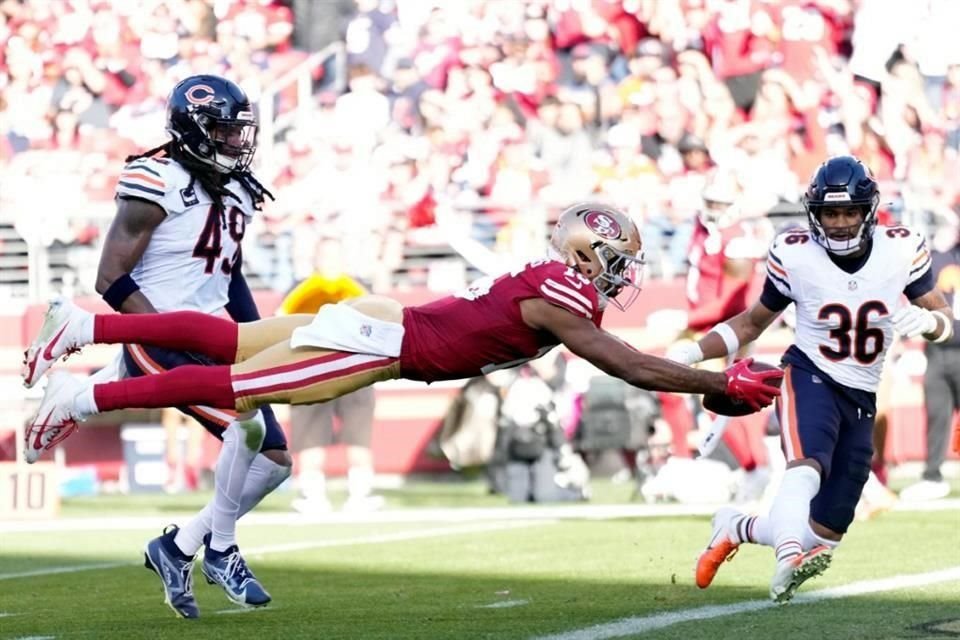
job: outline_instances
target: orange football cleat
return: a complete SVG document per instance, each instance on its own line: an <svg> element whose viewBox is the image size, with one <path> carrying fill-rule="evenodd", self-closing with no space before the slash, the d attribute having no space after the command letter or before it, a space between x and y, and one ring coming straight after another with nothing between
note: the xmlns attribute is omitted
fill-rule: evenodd
<svg viewBox="0 0 960 640"><path fill-rule="evenodd" d="M696 566L695 576L697 586L702 589L707 588L712 582L723 562L731 560L737 553L740 543L733 541L728 532L728 527L733 518L743 514L732 508L726 507L718 511L712 519L713 531L709 544L699 557Z"/></svg>

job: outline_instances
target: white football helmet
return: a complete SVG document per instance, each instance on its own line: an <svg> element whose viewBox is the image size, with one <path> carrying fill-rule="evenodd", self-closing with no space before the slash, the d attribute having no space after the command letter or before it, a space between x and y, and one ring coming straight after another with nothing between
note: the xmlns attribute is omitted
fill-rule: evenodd
<svg viewBox="0 0 960 640"><path fill-rule="evenodd" d="M611 303L623 311L636 300L641 288L644 264L641 238L638 228L628 215L610 206L594 203L579 203L564 210L559 216L550 241L551 247L567 265L575 269L592 282L603 300ZM621 301L616 299L625 290L629 291Z"/></svg>

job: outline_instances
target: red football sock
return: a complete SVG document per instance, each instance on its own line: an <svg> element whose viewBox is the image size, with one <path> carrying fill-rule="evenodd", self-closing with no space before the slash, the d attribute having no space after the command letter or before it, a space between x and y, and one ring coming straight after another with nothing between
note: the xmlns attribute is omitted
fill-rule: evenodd
<svg viewBox="0 0 960 640"><path fill-rule="evenodd" d="M155 408L199 405L235 410L235 397L231 381L230 366L224 365L211 366L195 365L185 365L160 374L125 379L117 382L96 384L93 391L96 408L99 412L130 408Z"/></svg>
<svg viewBox="0 0 960 640"><path fill-rule="evenodd" d="M158 314L96 314L94 321L94 342L100 344L142 344L181 351L193 351L207 356L218 362L233 364L236 357L238 341L238 331L237 324L229 320L193 311L183 311Z"/></svg>
<svg viewBox="0 0 960 640"><path fill-rule="evenodd" d="M749 440L749 436L742 422L732 418L723 436L722 440L738 463L743 467L745 471L753 471L757 466L757 462L750 447Z"/></svg>

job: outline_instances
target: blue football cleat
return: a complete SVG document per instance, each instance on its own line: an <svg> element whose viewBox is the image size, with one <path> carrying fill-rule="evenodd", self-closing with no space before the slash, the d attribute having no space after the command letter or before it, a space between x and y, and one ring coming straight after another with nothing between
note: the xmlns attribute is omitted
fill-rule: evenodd
<svg viewBox="0 0 960 640"><path fill-rule="evenodd" d="M174 540L179 527L170 524L162 535L149 541L146 545L144 553L146 568L152 570L160 577L165 594L165 602L182 618L199 618L199 610L193 592L193 559L183 559L182 554L175 552L176 548Z"/></svg>
<svg viewBox="0 0 960 640"><path fill-rule="evenodd" d="M223 552L218 552L207 546L202 564L201 569L209 584L219 584L224 590L229 600L236 604L246 607L254 607L263 606L271 602L271 597L265 590L247 566L236 544Z"/></svg>

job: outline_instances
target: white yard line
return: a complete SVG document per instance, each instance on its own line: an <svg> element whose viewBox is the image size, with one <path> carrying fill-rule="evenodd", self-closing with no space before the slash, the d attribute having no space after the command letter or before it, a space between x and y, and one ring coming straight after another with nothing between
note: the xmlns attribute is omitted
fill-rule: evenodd
<svg viewBox="0 0 960 640"><path fill-rule="evenodd" d="M631 617L567 632L538 637L534 640L604 640L640 634L687 622L711 619L777 607L770 600L752 600L737 603L684 609L652 615ZM944 582L960 581L960 565L942 570L918 574L906 574L881 579L856 582L845 585L800 594L786 607L860 595L927 586Z"/></svg>
<svg viewBox="0 0 960 640"><path fill-rule="evenodd" d="M243 526L310 526L320 524L443 523L447 524L473 522L574 519L579 520L600 520L622 518L655 518L675 516L711 516L722 504L651 504L583 505L486 507L466 508L417 508L389 510L360 514L337 512L322 516L305 516L297 513L255 512L247 515L240 521ZM193 514L184 513L147 516L135 516L104 518L96 517L75 517L44 521L16 521L0 522L0 533L48 533L72 531L110 531L162 529L167 523L188 520ZM929 511L960 510L960 498L951 498L924 503L899 503L894 507L894 511Z"/></svg>
<svg viewBox="0 0 960 640"><path fill-rule="evenodd" d="M477 533L530 527L539 524L548 524L552 521L520 521L518 522L499 522L481 523L465 526L454 526L367 536L349 539L339 539L293 543L256 547L243 551L247 555L258 555L289 552L332 547L377 544L405 541L467 533Z"/></svg>
<svg viewBox="0 0 960 640"><path fill-rule="evenodd" d="M275 606L268 607L244 607L214 611L215 614L220 615L228 615L252 613L267 612L272 612L277 610L280 608Z"/></svg>
<svg viewBox="0 0 960 640"><path fill-rule="evenodd" d="M51 567L29 571L0 574L0 581L60 574L72 573L93 570L109 569L127 566L131 566L132 562L111 562L109 563L104 563L77 565L57 567Z"/></svg>
<svg viewBox="0 0 960 640"><path fill-rule="evenodd" d="M362 545L380 544L456 535L479 533L522 528L553 523L554 521L538 520L540 521L495 522L433 528L387 534L283 544L247 548L243 551L247 557L325 548ZM77 572L134 566L141 564L139 560L135 562L119 562L52 567L22 572L0 574L0 581Z"/></svg>
<svg viewBox="0 0 960 640"><path fill-rule="evenodd" d="M511 608L519 606L524 606L530 603L528 599L517 599L515 600L509 600L499 601L484 605L477 605L476 608L494 609L507 608Z"/></svg>

